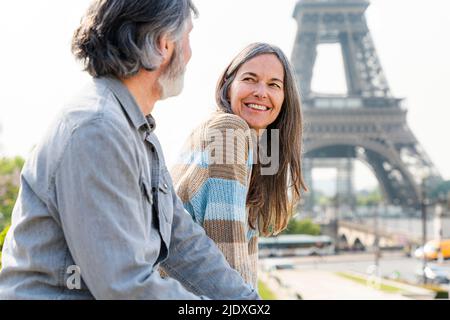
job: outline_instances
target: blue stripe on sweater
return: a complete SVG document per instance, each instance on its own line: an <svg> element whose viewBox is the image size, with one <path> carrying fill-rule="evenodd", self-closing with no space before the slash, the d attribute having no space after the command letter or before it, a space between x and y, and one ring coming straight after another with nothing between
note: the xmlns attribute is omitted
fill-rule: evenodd
<svg viewBox="0 0 450 320"><path fill-rule="evenodd" d="M246 214L246 200L247 188L242 185L237 181L217 178L208 178L196 194L192 196L191 200L187 203L185 203L185 207L193 216L195 220L202 224L205 219L210 220L240 221L245 223L247 219Z"/></svg>

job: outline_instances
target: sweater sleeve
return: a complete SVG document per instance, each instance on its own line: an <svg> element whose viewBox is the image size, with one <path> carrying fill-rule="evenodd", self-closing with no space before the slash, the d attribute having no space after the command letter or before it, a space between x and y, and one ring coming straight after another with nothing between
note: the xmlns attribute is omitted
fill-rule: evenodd
<svg viewBox="0 0 450 320"><path fill-rule="evenodd" d="M246 282L254 284L254 275L257 271L253 269L249 253L248 218L246 207L246 199L251 171L251 137L246 123L237 116L227 116L210 124L207 131L210 150L209 149L208 178L204 186L203 206L204 210L203 226L207 234L220 248L229 264L240 273ZM221 139L215 138L220 133Z"/></svg>
<svg viewBox="0 0 450 320"><path fill-rule="evenodd" d="M247 232L247 226L245 204L245 194L241 189L242 187L233 182L219 181L215 179L210 179L206 185L207 193L205 214L203 226L207 234L218 246L231 266L239 272L247 283L253 283L253 274L248 247Z"/></svg>
<svg viewBox="0 0 450 320"><path fill-rule="evenodd" d="M191 157L191 165L183 172L185 179L178 186L178 190L186 208L197 222L203 226L207 234L220 248L229 264L240 273L246 282L255 285L256 279L256 267L249 253L250 241L254 243L249 229L246 205L246 199L252 167L252 142L250 132L245 121L235 115L224 115L209 122L202 130L202 142L201 154Z"/></svg>

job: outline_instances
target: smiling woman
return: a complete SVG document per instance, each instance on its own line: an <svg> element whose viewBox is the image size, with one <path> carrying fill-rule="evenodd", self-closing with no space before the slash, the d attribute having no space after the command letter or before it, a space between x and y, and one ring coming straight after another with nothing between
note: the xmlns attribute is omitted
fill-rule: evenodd
<svg viewBox="0 0 450 320"><path fill-rule="evenodd" d="M263 43L256 43L248 46L232 60L219 79L216 91L216 98L218 109L209 119L194 130L186 144L179 161L172 171L176 190L184 205L195 221L203 226L209 237L215 241L232 267L239 271L246 281L256 286L257 272L257 242L258 234L269 235L278 233L285 229L290 218L293 208L299 200L301 188L306 189L303 181L300 163L302 127L300 101L295 79L290 64L282 51L277 47ZM263 149L273 158L278 157L278 170L269 174L265 174L265 166L259 158Z"/></svg>
<svg viewBox="0 0 450 320"><path fill-rule="evenodd" d="M229 92L229 98L233 113L242 118L248 123L250 127L256 130L264 129L276 120L281 110L284 99L283 81L284 77L284 71L283 66L275 54L263 54L253 58L243 65L237 73L235 81L233 81Z"/></svg>

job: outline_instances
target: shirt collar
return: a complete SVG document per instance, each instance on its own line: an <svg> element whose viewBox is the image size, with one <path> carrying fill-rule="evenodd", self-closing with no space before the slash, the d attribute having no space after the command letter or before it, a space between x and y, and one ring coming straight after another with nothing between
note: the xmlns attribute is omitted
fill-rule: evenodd
<svg viewBox="0 0 450 320"><path fill-rule="evenodd" d="M118 79L114 77L110 76L111 77L101 77L97 79L98 81L105 82L107 86L113 93L131 120L134 126L138 130L143 129L149 132L153 132L156 128L156 124L154 118L150 114L145 117L134 98L125 85Z"/></svg>

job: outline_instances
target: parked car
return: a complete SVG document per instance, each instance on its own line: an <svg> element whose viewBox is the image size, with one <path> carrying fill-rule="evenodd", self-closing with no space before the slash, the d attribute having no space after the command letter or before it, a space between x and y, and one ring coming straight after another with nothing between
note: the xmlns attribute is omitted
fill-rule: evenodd
<svg viewBox="0 0 450 320"><path fill-rule="evenodd" d="M294 269L295 267L295 265L290 263L285 263L283 264L279 264L275 265L275 268L278 270L283 270Z"/></svg>
<svg viewBox="0 0 450 320"><path fill-rule="evenodd" d="M424 277L424 273L427 280L427 282L435 284L450 284L450 267L448 266L444 266L436 264L434 264L428 263L424 271L422 266L419 267L416 271L416 275L421 281Z"/></svg>
<svg viewBox="0 0 450 320"><path fill-rule="evenodd" d="M427 260L436 260L440 258L445 259L450 259L450 239L446 239L441 241L433 240L427 242L424 247L421 247L415 250L414 255L416 258L423 259L424 253Z"/></svg>

